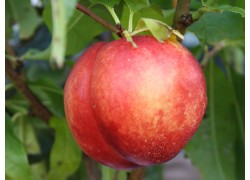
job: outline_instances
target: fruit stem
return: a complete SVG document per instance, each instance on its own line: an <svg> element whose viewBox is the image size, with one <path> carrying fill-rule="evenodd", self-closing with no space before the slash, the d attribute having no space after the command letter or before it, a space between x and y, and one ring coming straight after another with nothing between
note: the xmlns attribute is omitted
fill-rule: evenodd
<svg viewBox="0 0 250 180"><path fill-rule="evenodd" d="M208 47L205 47L205 54L202 60L201 61L201 66L205 67L207 64L210 58L212 57L227 45L225 41L223 40L221 41L216 44L215 44L214 48L210 51L208 51Z"/></svg>
<svg viewBox="0 0 250 180"><path fill-rule="evenodd" d="M133 18L134 12L132 11L130 11L129 20L128 31L130 34L133 30Z"/></svg>
<svg viewBox="0 0 250 180"><path fill-rule="evenodd" d="M142 32L149 31L149 29L148 28L144 28L136 30L129 34L132 36L136 35L137 34Z"/></svg>
<svg viewBox="0 0 250 180"><path fill-rule="evenodd" d="M195 21L199 19L203 14L207 12L211 12L222 13L223 11L222 10L210 8L206 6L204 6L202 7L197 10L193 12L192 13L192 19Z"/></svg>
<svg viewBox="0 0 250 180"><path fill-rule="evenodd" d="M114 20L116 24L117 25L121 25L120 21L116 13L115 14L114 8L107 6L106 7L110 13ZM127 41L132 43L133 47L137 48L137 46L134 42L130 33L128 32L130 31L124 30L122 33L124 37L125 37Z"/></svg>
<svg viewBox="0 0 250 180"><path fill-rule="evenodd" d="M95 14L87 8L79 3L77 3L76 8L77 9L90 17L101 24L105 27L109 29L120 37L121 37L121 33L119 29L118 29L114 26L109 23L105 20Z"/></svg>
<svg viewBox="0 0 250 180"><path fill-rule="evenodd" d="M113 7L106 6L107 9L110 13L114 20L116 24L121 24L119 19L116 13L115 12Z"/></svg>
<svg viewBox="0 0 250 180"><path fill-rule="evenodd" d="M124 36L128 42L131 42L134 48L137 48L137 46L133 40L131 34L126 30L124 30L123 33Z"/></svg>

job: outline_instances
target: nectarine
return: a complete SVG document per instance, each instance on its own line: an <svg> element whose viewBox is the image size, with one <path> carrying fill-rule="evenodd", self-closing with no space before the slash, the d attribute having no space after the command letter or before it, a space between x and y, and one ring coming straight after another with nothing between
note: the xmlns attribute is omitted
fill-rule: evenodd
<svg viewBox="0 0 250 180"><path fill-rule="evenodd" d="M166 162L175 156L189 141L197 129L203 117L207 104L206 85L204 76L200 65L190 52L179 43L171 40L161 43L151 36L137 36L132 38L138 47L134 48L131 43L127 42L124 38L107 43L97 43L90 47L79 59L73 68L67 80L64 91L64 99L66 118L72 133L76 141L84 152L97 161L108 166L118 169L128 169L141 166L146 166Z"/></svg>

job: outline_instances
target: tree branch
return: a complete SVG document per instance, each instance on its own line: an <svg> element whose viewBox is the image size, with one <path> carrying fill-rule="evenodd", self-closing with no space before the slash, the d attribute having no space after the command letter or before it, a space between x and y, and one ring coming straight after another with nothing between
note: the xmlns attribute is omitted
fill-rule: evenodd
<svg viewBox="0 0 250 180"><path fill-rule="evenodd" d="M186 29L189 25L193 23L192 17L190 13L190 0L178 0L174 17L173 26L173 28L178 30L180 33L184 34Z"/></svg>
<svg viewBox="0 0 250 180"><path fill-rule="evenodd" d="M92 12L87 8L79 3L77 3L76 8L80 11L89 16L93 19L100 23L101 24L105 27L109 29L114 33L118 35L120 37L124 36L122 34L122 28L120 28L120 25L117 25L117 27L114 26L109 23L105 20L98 16Z"/></svg>
<svg viewBox="0 0 250 180"><path fill-rule="evenodd" d="M205 52L203 59L201 61L201 66L204 67L206 66L210 58L211 58L216 54L222 49L224 48L226 44L225 45L225 41L221 41L216 44L215 45L211 51L209 51L206 47Z"/></svg>
<svg viewBox="0 0 250 180"><path fill-rule="evenodd" d="M6 73L10 81L12 81L12 82L19 92L26 98L29 103L33 113L38 117L40 117L44 122L48 123L49 120L52 115L52 113L48 110L46 106L44 106L41 102L33 93L29 88L25 82L23 73L22 73L20 69L16 69L12 66L11 62L7 59L5 59L5 67ZM16 55L13 49L6 43L5 44L7 53L11 55L12 56L16 56Z"/></svg>

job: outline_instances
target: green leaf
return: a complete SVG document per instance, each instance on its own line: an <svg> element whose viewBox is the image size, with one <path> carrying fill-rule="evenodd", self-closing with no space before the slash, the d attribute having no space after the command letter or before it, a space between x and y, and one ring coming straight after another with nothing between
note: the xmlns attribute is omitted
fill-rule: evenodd
<svg viewBox="0 0 250 180"><path fill-rule="evenodd" d="M151 166L146 169L144 180L152 180L154 179L157 180L155 179L159 180L163 180L163 174L164 168L162 164L159 165Z"/></svg>
<svg viewBox="0 0 250 180"><path fill-rule="evenodd" d="M70 55L80 51L81 50L97 36L102 33L109 30L107 29L99 23L94 20L88 16L83 14L83 13L76 10L75 10L74 14L72 18L69 23L67 33L67 55ZM105 17L105 18L108 22L112 22L113 21L109 13L106 9L96 6L90 9L96 14L101 17Z"/></svg>
<svg viewBox="0 0 250 180"><path fill-rule="evenodd" d="M243 18L244 16L245 18L245 10L243 9L244 7L244 0L232 1L230 2L226 0L224 1L210 0L205 1L207 2L202 1L202 5L209 10L214 11L212 10L228 11L241 14Z"/></svg>
<svg viewBox="0 0 250 180"><path fill-rule="evenodd" d="M223 50L223 56L226 62L231 65L232 68L238 73L242 75L244 74L245 68L244 69L245 63L245 54L241 48L237 46L229 46Z"/></svg>
<svg viewBox="0 0 250 180"><path fill-rule="evenodd" d="M234 5L241 8L245 8L245 0L238 0L233 3L236 3L232 5Z"/></svg>
<svg viewBox="0 0 250 180"><path fill-rule="evenodd" d="M51 59L56 62L57 66L61 68L63 66L64 60L65 51L66 45L66 36L67 16L67 11L66 6L67 8L65 1L57 0L53 0L51 1L52 11L53 31L52 36L53 34L52 40L52 44Z"/></svg>
<svg viewBox="0 0 250 180"><path fill-rule="evenodd" d="M63 96L63 90L60 88L54 85L48 84L52 81L50 81L46 78L42 78L33 83L29 82L31 83L28 84L30 89L34 92L37 97L42 100L42 103L48 107L54 115L56 115L62 117L64 116Z"/></svg>
<svg viewBox="0 0 250 180"><path fill-rule="evenodd" d="M160 21L154 19L146 18L142 18L138 23L136 29L135 27L135 31L132 33L133 35L139 32L146 31L144 30L149 30L152 34L159 42L163 42L168 38L170 38L171 33L173 33L179 37L183 39L183 35L180 34L177 30L173 30L171 27L164 23Z"/></svg>
<svg viewBox="0 0 250 180"><path fill-rule="evenodd" d="M244 43L244 18L243 18L238 14L237 14L230 12L217 13L209 12L210 13L205 13L199 20L191 25L188 29L188 30L192 32L199 38L200 42L204 44L207 43L213 45L222 40L225 40L229 42L236 41L241 41L243 45Z"/></svg>
<svg viewBox="0 0 250 180"><path fill-rule="evenodd" d="M138 18L138 20L142 18L149 18L156 19L160 21L164 21L165 20L163 16L163 10L161 9L162 8L156 5L151 5L149 6L144 8L138 11L135 16L137 15L140 16L136 18Z"/></svg>
<svg viewBox="0 0 250 180"><path fill-rule="evenodd" d="M169 10L164 10L162 11L165 21L167 24L171 24L173 22L175 11L175 9L171 9Z"/></svg>
<svg viewBox="0 0 250 180"><path fill-rule="evenodd" d="M174 7L175 1L175 0L168 1L164 0L150 0L151 5L152 4L156 4L156 5L161 7L163 9L169 9ZM191 3L193 2L192 0Z"/></svg>
<svg viewBox="0 0 250 180"><path fill-rule="evenodd" d="M132 32L133 30L133 22L134 14L138 11L144 8L149 6L149 1L147 0L135 0L137 1L129 0L125 0L125 2L127 5L129 9L129 17L128 32ZM135 43L133 46L136 47Z"/></svg>
<svg viewBox="0 0 250 180"><path fill-rule="evenodd" d="M87 169L84 163L80 163L78 170L72 175L67 179L70 180L79 180L77 179L84 180L89 180L88 176L86 170L87 172Z"/></svg>
<svg viewBox="0 0 250 180"><path fill-rule="evenodd" d="M216 3L216 0L201 0L203 6L208 6L212 5Z"/></svg>
<svg viewBox="0 0 250 180"><path fill-rule="evenodd" d="M244 143L245 137L244 117L244 93L244 78L242 78L242 76L237 77L237 74L233 74L231 69L227 66L226 69L231 90L232 89L234 105L235 113L235 118L237 121L239 133L239 137L240 137L242 142ZM236 85L235 81L239 82ZM243 95L243 96L241 95L242 93ZM243 108L242 106L243 104Z"/></svg>
<svg viewBox="0 0 250 180"><path fill-rule="evenodd" d="M5 85L5 92L6 92L14 88L14 87L13 83L9 82L6 84Z"/></svg>
<svg viewBox="0 0 250 180"><path fill-rule="evenodd" d="M65 55L72 55L79 52L80 51L98 35L103 32L108 30L103 26L88 16L77 10L74 10L74 12L71 18L68 23L67 27L67 31L66 38L67 36L66 46L66 50ZM96 14L101 17L105 17L108 22L112 22L111 16L110 15L107 10L98 6L94 6L91 10L92 11ZM52 30L52 20L51 7L49 4L45 9L43 13L43 18L51 32Z"/></svg>
<svg viewBox="0 0 250 180"><path fill-rule="evenodd" d="M25 54L24 54L19 58L26 60L49 60L51 55L51 44L50 46L46 48L47 49L40 51L42 50L32 49L32 48L28 50Z"/></svg>
<svg viewBox="0 0 250 180"><path fill-rule="evenodd" d="M143 29L148 28L152 34L158 41L163 42L166 38L170 37L170 31L167 32L166 27L160 24L156 21L152 19L146 18L142 18L138 23L136 28L135 31L141 29Z"/></svg>
<svg viewBox="0 0 250 180"><path fill-rule="evenodd" d="M6 6L10 12L8 13L12 14L7 16L11 16L20 27L20 38L22 39L26 39L31 37L38 26L42 22L35 9L31 5L30 0L24 0L20 1L12 0L7 0L6 2Z"/></svg>
<svg viewBox="0 0 250 180"><path fill-rule="evenodd" d="M31 167L32 174L35 180L44 180L47 174L46 165L47 164L43 161L40 161L42 162L32 164Z"/></svg>
<svg viewBox="0 0 250 180"><path fill-rule="evenodd" d="M51 52L51 56L52 62L56 62L57 66L60 68L62 67L64 63L64 59L66 48L66 39L67 27L67 23L73 13L73 12L75 8L76 0L72 1L63 0L53 0L52 2L51 0L52 11L53 31L52 43Z"/></svg>
<svg viewBox="0 0 250 180"><path fill-rule="evenodd" d="M120 0L90 0L91 3L98 4L102 4L103 5L111 8L118 4L119 4Z"/></svg>
<svg viewBox="0 0 250 180"><path fill-rule="evenodd" d="M219 67L215 66L213 61L210 61L208 69L206 71L208 95L208 104L207 113L200 126L197 132L191 141L186 148L187 155L190 157L194 165L199 169L204 180L237 180L236 171L236 159L238 155L235 150L236 144L236 140L240 138L241 139L240 133L238 133L238 129L237 120L235 117L236 112L235 109L235 104L233 96L233 91L228 78ZM244 154L244 152L240 152L240 154Z"/></svg>
<svg viewBox="0 0 250 180"><path fill-rule="evenodd" d="M245 114L245 75L240 74L235 71L231 69L230 70L230 74L232 81L231 79L232 85L233 88L234 86L234 91L235 97L238 102L242 118L242 122L244 126Z"/></svg>
<svg viewBox="0 0 250 180"><path fill-rule="evenodd" d="M73 0L67 1L69 0L64 0L65 5L66 9L66 13L67 19L68 21L70 17L71 18L74 12L76 6L77 0Z"/></svg>
<svg viewBox="0 0 250 180"><path fill-rule="evenodd" d="M165 17L164 19L162 11L158 6L152 5L148 7L146 7L140 10L135 13L132 13L133 14L133 18L132 27L136 27L136 24L137 26L139 20L141 20L141 18L149 18L158 20L166 22L165 21ZM129 19L131 15L130 15L131 13L128 7L125 5L123 5L123 8L121 18L121 23L125 29L128 29L129 23L128 19Z"/></svg>
<svg viewBox="0 0 250 180"><path fill-rule="evenodd" d="M6 129L5 136L5 174L9 179L18 180L32 180L31 170L29 165L28 162L24 147L16 137L13 132L12 124L9 116L6 113L5 118L5 131Z"/></svg>
<svg viewBox="0 0 250 180"><path fill-rule="evenodd" d="M65 69L60 69L54 70L56 69L52 68L48 62L29 62L30 66L31 67L27 68L26 75L28 83L29 82L36 83L36 82L40 84L40 85L45 84L46 86L50 86L56 90L59 88L62 93L61 85L65 83L65 80L69 74L65 73Z"/></svg>
<svg viewBox="0 0 250 180"><path fill-rule="evenodd" d="M125 0L125 2L127 5L130 11L132 11L134 13L141 9L149 6L150 4L148 0Z"/></svg>
<svg viewBox="0 0 250 180"><path fill-rule="evenodd" d="M14 113L19 112L17 113L23 114L27 114L28 112L27 110L28 104L27 102L23 100L24 101L20 100L22 101L16 100L12 100L15 98L13 98L9 100L6 100L5 105L7 109L8 107L8 110Z"/></svg>
<svg viewBox="0 0 250 180"><path fill-rule="evenodd" d="M202 5L202 0L200 1L191 1L190 4L190 9L199 9Z"/></svg>
<svg viewBox="0 0 250 180"><path fill-rule="evenodd" d="M110 168L106 166L101 165L102 179L103 180L113 180L111 179L126 180L127 178L127 171L123 170L117 170Z"/></svg>
<svg viewBox="0 0 250 180"><path fill-rule="evenodd" d="M14 124L14 129L13 129L15 134L22 143L24 146L27 153L32 154L38 154L40 153L40 149L38 141L33 127L30 119L27 115L22 115L15 119L16 120L12 123Z"/></svg>
<svg viewBox="0 0 250 180"><path fill-rule="evenodd" d="M70 132L65 119L54 117L50 119L50 126L55 129L55 142L53 146L52 151L50 155L50 170L47 179L50 180L58 179L62 180L67 179L67 177L75 172L78 168L81 161L81 152L77 145L76 144Z"/></svg>
<svg viewBox="0 0 250 180"><path fill-rule="evenodd" d="M232 6L228 5L222 5L218 7L220 9L224 11L230 11L228 12L238 13L243 17L245 17L245 10L239 7Z"/></svg>
<svg viewBox="0 0 250 180"><path fill-rule="evenodd" d="M64 117L63 95L63 90L62 88L66 78L68 74L68 69L65 68L56 70L50 67L48 62L29 62L29 69L28 67L25 74L26 76L26 82L28 86L32 91L47 108L49 108L52 113L57 116Z"/></svg>

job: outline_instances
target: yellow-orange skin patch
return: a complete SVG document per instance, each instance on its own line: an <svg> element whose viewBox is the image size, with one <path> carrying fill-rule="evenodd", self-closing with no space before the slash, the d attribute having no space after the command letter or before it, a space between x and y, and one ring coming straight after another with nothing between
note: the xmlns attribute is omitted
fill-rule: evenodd
<svg viewBox="0 0 250 180"><path fill-rule="evenodd" d="M134 48L131 44L124 39L117 40L106 44L101 44L99 48L94 51L92 46L80 59L74 67L67 81L65 88L65 110L67 119L72 132L77 142L86 153L98 161L114 168L131 168L139 166L146 166L164 162L169 160L175 156L187 143L196 131L201 121L205 111L207 102L205 78L199 64L187 49L177 42L173 41L168 41L161 43L150 36L140 36L132 38L139 48Z"/></svg>

